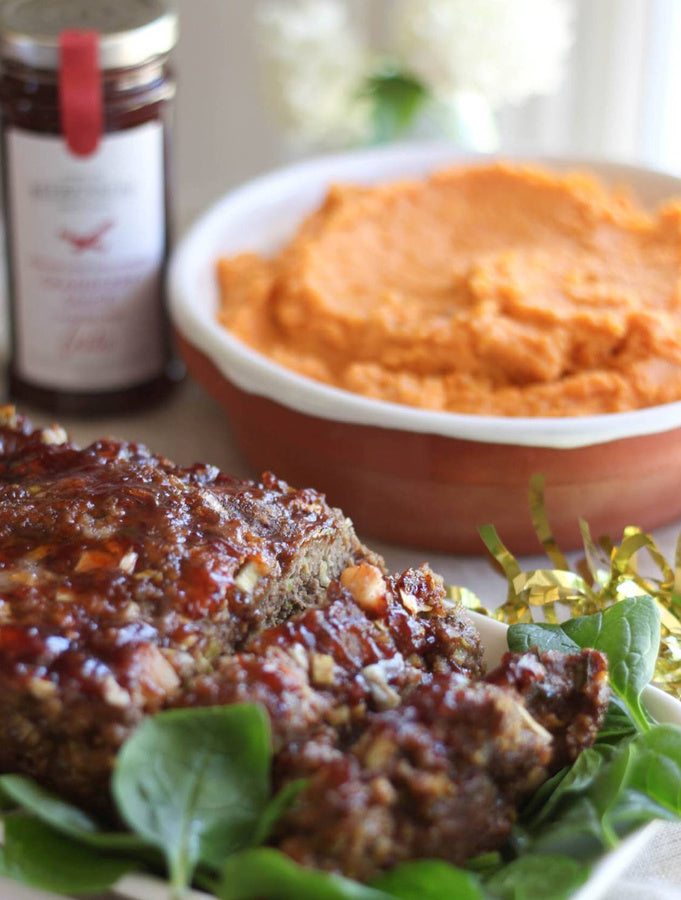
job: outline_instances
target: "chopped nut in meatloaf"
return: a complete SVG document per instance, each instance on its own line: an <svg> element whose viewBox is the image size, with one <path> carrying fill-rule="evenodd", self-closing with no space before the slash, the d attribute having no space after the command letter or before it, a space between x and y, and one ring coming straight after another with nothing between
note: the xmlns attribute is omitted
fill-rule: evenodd
<svg viewBox="0 0 681 900"><path fill-rule="evenodd" d="M389 576L381 560L360 545L350 522L312 490L295 491L269 474L259 484L231 479L209 466L179 467L137 445L104 440L79 450L58 427L37 432L8 407L0 417L0 772L24 773L95 811L110 810L109 778L118 749L145 716L167 709L254 701L269 711L274 741L276 787L302 777L308 781L298 801L281 822L274 842L297 860L364 879L400 861L426 856L458 862L503 843L513 823L518 802L553 771L592 743L608 704L605 661L598 653L508 655L485 680L479 636L462 607L448 600L441 580L426 566Z"/></svg>
<svg viewBox="0 0 681 900"><path fill-rule="evenodd" d="M367 558L383 565L360 545L350 522L313 490L295 491L269 474L258 484L228 478L212 467L181 468L137 445L104 440L79 450L58 427L38 432L9 408L4 408L0 433L0 770L23 772L89 806L101 806L107 794L108 777L118 748L142 717L163 708L181 696L187 682L267 628L325 600L327 584L349 566Z"/></svg>

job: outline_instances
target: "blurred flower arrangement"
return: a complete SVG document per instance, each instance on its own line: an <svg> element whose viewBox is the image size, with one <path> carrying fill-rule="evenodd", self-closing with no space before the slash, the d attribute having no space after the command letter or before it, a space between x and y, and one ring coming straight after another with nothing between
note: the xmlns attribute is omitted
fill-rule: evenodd
<svg viewBox="0 0 681 900"><path fill-rule="evenodd" d="M257 36L267 100L286 137L303 146L339 147L362 143L383 142L424 132L452 138L465 147L478 150L495 150L498 142L495 113L505 105L518 104L535 95L550 94L559 87L573 38L570 7L562 0L390 0L385 50L375 50L352 20L347 3L342 0L267 0L256 7Z"/></svg>

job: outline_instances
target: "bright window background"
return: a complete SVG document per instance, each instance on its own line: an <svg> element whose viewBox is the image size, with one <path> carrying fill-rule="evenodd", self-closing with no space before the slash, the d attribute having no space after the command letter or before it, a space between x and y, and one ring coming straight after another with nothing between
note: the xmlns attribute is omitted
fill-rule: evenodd
<svg viewBox="0 0 681 900"><path fill-rule="evenodd" d="M576 39L565 84L554 98L531 101L519 108L506 110L501 114L502 147L508 152L564 152L584 156L602 156L645 163L681 173L681 0L573 0L576 28ZM176 60L181 89L178 104L178 212L185 223L230 186L287 158L286 150L261 103L254 52L252 19L254 0L179 0L183 36ZM391 0L351 0L355 12L368 28L379 31L381 18L389 13Z"/></svg>

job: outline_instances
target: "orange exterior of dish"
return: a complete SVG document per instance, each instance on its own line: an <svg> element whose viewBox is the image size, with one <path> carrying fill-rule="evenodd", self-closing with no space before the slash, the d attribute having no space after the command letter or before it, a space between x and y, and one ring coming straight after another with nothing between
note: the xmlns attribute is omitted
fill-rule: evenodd
<svg viewBox="0 0 681 900"><path fill-rule="evenodd" d="M558 541L565 550L581 547L579 517L589 522L593 535L608 534L617 539L627 524L650 530L681 517L681 429L570 450L561 450L467 441L440 436L331 421L302 414L265 398L248 393L231 384L209 358L180 335L177 343L194 377L225 408L239 444L254 471L272 470L295 486L310 486L326 493L330 502L342 508L364 536L437 552L477 555L486 552L477 531L482 524L493 523L511 550L519 555L541 551L530 517L527 499L530 476L545 473L547 511Z"/></svg>

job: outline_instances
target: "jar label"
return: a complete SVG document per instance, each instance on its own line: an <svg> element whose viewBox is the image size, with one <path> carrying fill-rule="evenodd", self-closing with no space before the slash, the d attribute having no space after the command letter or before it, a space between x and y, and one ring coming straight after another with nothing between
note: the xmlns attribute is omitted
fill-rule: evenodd
<svg viewBox="0 0 681 900"><path fill-rule="evenodd" d="M60 136L37 134L14 128L8 129L7 144L14 302L15 364L18 377L41 387L81 392L119 390L152 379L162 372L165 355L165 337L163 331L162 283L166 238L164 178L164 130L161 122L152 122L105 136L94 155L74 157Z"/></svg>

